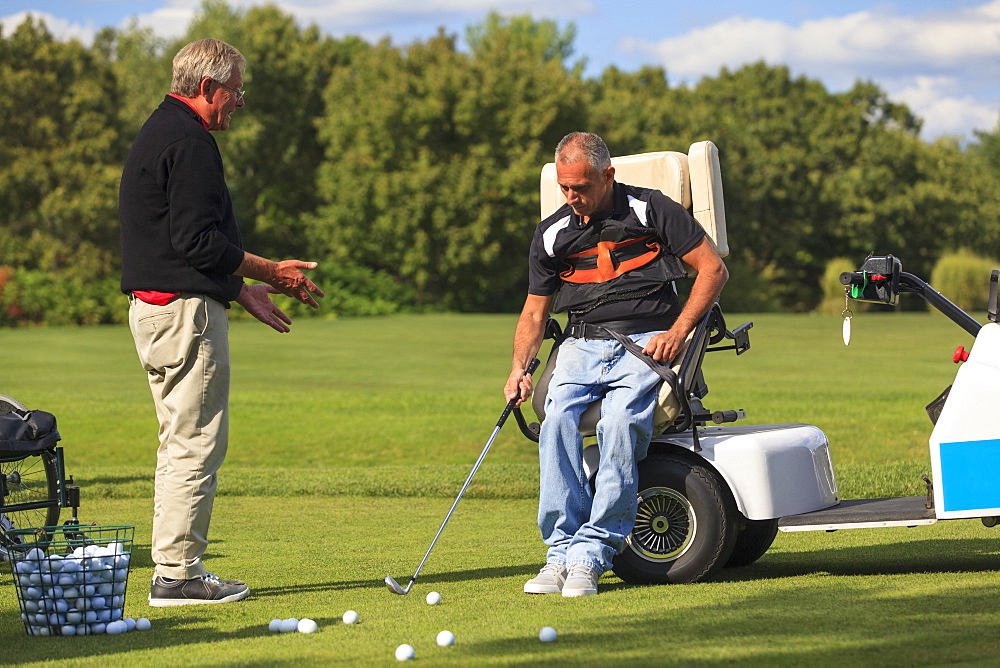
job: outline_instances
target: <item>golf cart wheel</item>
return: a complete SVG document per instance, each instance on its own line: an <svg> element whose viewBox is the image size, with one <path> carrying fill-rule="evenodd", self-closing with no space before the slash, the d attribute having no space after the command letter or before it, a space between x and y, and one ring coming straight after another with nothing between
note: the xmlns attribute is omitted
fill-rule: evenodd
<svg viewBox="0 0 1000 668"><path fill-rule="evenodd" d="M715 473L708 467L686 458L663 454L652 454L639 464L639 487L636 523L631 533L627 536L623 550L613 561L613 570L623 580L631 584L664 583L674 584L699 582L709 577L727 562L735 545L738 513L728 491Z"/></svg>
<svg viewBox="0 0 1000 668"><path fill-rule="evenodd" d="M5 535L8 530L41 527L52 527L58 524L60 509L56 502L46 507L23 510L8 510L6 506L59 499L57 456L53 450L43 450L39 454L17 459L0 459L0 474L4 479L6 494L0 501L0 561L7 560L23 551L20 540ZM51 541L51 535L41 537L41 542ZM35 539L36 546L40 540Z"/></svg>
<svg viewBox="0 0 1000 668"><path fill-rule="evenodd" d="M727 568L743 567L752 564L765 554L771 545L778 531L778 519L769 519L767 520L744 520L745 524L737 536L732 554L724 566Z"/></svg>

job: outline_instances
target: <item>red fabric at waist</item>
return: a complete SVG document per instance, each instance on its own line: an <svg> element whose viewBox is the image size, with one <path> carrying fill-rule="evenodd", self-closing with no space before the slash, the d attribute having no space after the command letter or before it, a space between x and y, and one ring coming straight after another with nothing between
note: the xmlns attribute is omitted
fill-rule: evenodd
<svg viewBox="0 0 1000 668"><path fill-rule="evenodd" d="M132 294L138 299L149 304L162 306L166 305L172 300L180 294L172 291L172 293L155 291L133 291Z"/></svg>

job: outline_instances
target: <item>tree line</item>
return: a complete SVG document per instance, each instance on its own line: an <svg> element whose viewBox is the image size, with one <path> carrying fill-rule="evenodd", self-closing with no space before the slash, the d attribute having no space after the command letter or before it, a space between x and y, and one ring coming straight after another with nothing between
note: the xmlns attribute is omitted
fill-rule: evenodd
<svg viewBox="0 0 1000 668"><path fill-rule="evenodd" d="M730 310L812 311L823 300L822 276L832 258L862 258L870 252L897 254L909 272L928 274L941 255L967 247L989 257L1000 257L1000 127L963 146L957 139L921 140L919 119L870 81L859 81L847 92L831 93L819 82L761 62L721 72L689 86L671 86L665 68L649 66L630 72L611 67L591 78L573 55L574 26L494 14L466 29L464 50L455 35L443 32L405 45L327 36L271 5L238 10L214 0L205 2L183 38L167 41L136 25L101 30L92 45L56 40L38 19L0 28L0 136L0 325L121 322L127 310L118 289L117 187L122 164L135 133L169 89L172 56L186 42L211 35L236 45L248 59L246 107L236 113L230 130L217 135L247 249L264 256L319 261L315 279L328 294L319 314L362 315L422 310L515 312L525 297L527 247L538 217L538 174L561 136L572 130L601 133L615 156L663 149L683 151L696 140L711 139L720 149L730 243L730 282L722 298Z"/></svg>

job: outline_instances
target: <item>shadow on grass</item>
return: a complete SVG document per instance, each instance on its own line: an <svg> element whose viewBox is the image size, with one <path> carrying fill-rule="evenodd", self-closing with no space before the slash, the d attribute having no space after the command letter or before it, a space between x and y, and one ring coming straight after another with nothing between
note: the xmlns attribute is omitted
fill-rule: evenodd
<svg viewBox="0 0 1000 668"><path fill-rule="evenodd" d="M570 620L586 615L587 629L578 625L559 634L558 642L541 647L533 636L503 638L462 646L473 657L493 660L502 655L504 665L571 665L580 659L579 647L596 648L587 661L599 666L673 665L845 666L866 665L939 665L947 663L995 664L1000 651L1000 638L996 633L996 576L979 583L976 574L995 573L999 568L998 541L990 539L959 540L922 540L899 544L779 553L764 556L758 563L740 569L725 569L709 583L654 587L662 592L662 606L642 606L642 614L622 609L623 594L639 588L614 579L601 583L602 596L616 591L620 595L570 602ZM900 586L893 576L934 576L916 589ZM725 585L745 581L770 581L764 588L735 588ZM662 654L649 644L652 636L662 637ZM855 579L868 576L886 576L875 580ZM805 585L798 578L812 576Z"/></svg>
<svg viewBox="0 0 1000 668"><path fill-rule="evenodd" d="M591 608L586 613L588 626L559 633L558 642L542 646L534 636L508 637L463 645L470 665L495 661L503 656L503 665L576 665L625 666L646 665L669 666L802 666L939 665L965 662L976 665L995 665L998 647L995 615L981 613L995 609L996 592L991 588L963 587L953 591L935 591L915 600L910 594L897 595L888 587L864 591L833 586L805 591L795 588L754 594L724 603L678 604L665 595L662 609L645 608L641 614ZM872 623L872 610L877 610L882 623ZM580 648L588 648L587 658L582 660ZM650 642L651 637L661 637L660 645Z"/></svg>
<svg viewBox="0 0 1000 668"><path fill-rule="evenodd" d="M30 647L44 652L44 659L50 662L70 659L91 657L102 654L112 654L117 656L119 652L127 652L131 646L140 646L144 649L162 649L172 653L185 644L198 644L206 641L205 632L192 632L192 627L216 623L216 618L209 614L200 615L188 608L182 616L160 618L154 621L154 629L148 632L134 631L127 635L114 637L103 634L93 636L66 638L24 638ZM272 635L266 625L255 624L231 631L211 630L212 642L247 639ZM282 662L271 660L257 664L250 663L240 660L239 665L278 665ZM334 623L334 618L324 619L314 618L319 624ZM173 665L184 665L184 659L177 658ZM6 665L4 660L0 658L0 665Z"/></svg>
<svg viewBox="0 0 1000 668"><path fill-rule="evenodd" d="M293 585L277 587L253 587L254 596L263 598L307 592L321 592L360 589L388 589L383 580L363 579L365 580L346 580L311 583L297 583ZM524 565L486 568L421 575L417 580L421 583L449 583L521 576L537 572L537 564L526 564ZM386 572L393 576L401 586L406 587L412 575L398 576Z"/></svg>
<svg viewBox="0 0 1000 668"><path fill-rule="evenodd" d="M758 562L743 568L725 569L715 576L714 581L727 582L794 577L818 573L843 576L887 575L921 573L968 573L997 571L999 567L1000 540L987 538L943 539L941 538L856 547L834 548L823 550L766 553Z"/></svg>

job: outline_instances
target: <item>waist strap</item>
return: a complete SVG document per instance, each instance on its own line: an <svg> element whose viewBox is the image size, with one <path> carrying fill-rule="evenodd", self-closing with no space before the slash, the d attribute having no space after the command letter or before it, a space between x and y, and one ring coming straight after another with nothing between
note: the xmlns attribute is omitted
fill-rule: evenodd
<svg viewBox="0 0 1000 668"><path fill-rule="evenodd" d="M564 335L570 337L592 339L611 339L616 338L611 332L627 335L638 334L652 331L667 330L673 325L673 319L668 317L651 318L615 321L609 321L598 323L577 322L567 325Z"/></svg>

